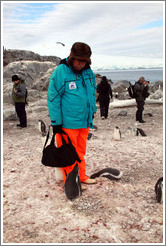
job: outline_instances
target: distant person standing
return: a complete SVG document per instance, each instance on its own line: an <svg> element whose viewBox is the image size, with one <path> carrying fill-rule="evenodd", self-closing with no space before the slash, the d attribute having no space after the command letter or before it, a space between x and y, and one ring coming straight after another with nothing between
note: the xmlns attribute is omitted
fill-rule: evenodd
<svg viewBox="0 0 166 246"><path fill-rule="evenodd" d="M107 76L103 76L101 81L98 85L97 87L97 91L99 94L98 100L99 100L100 109L100 113L101 117L103 120L107 118L108 116L108 111L109 107L110 97L112 98L112 89L106 77Z"/></svg>
<svg viewBox="0 0 166 246"><path fill-rule="evenodd" d="M20 122L17 126L22 128L27 127L27 119L25 107L26 103L26 87L24 81L20 79L17 75L13 75L12 78L13 83L12 96L13 101L15 105L15 109Z"/></svg>
<svg viewBox="0 0 166 246"><path fill-rule="evenodd" d="M138 81L135 83L134 87L134 91L136 96L135 97L137 105L137 109L138 108L136 112L136 121L139 121L141 123L145 123L145 121L144 121L142 116L144 108L145 101L148 96L149 96L149 91L148 93L149 87L149 82L145 80L145 78L144 77L140 77Z"/></svg>

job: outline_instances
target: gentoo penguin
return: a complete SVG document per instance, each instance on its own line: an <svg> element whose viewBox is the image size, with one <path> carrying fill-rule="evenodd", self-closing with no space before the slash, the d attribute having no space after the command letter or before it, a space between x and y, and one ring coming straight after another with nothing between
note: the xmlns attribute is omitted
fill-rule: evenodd
<svg viewBox="0 0 166 246"><path fill-rule="evenodd" d="M116 126L114 130L114 140L119 141L121 140L121 132L118 126Z"/></svg>
<svg viewBox="0 0 166 246"><path fill-rule="evenodd" d="M112 168L105 168L91 175L90 178L94 179L95 178L101 176L101 177L105 177L111 180L115 180L120 179L123 174L124 173L119 171L119 170Z"/></svg>
<svg viewBox="0 0 166 246"><path fill-rule="evenodd" d="M39 132L43 135L41 136L42 140L42 143L45 144L47 134L46 130L46 126L44 122L41 120L39 120L38 123Z"/></svg>
<svg viewBox="0 0 166 246"><path fill-rule="evenodd" d="M78 162L74 167L72 171L68 174L66 180L65 179L64 191L68 199L72 200L73 199L82 195L81 187L80 176L79 178L79 173Z"/></svg>
<svg viewBox="0 0 166 246"><path fill-rule="evenodd" d="M155 190L157 202L162 203L163 199L163 177L159 178L155 185Z"/></svg>
<svg viewBox="0 0 166 246"><path fill-rule="evenodd" d="M45 123L41 120L39 120L38 123L39 128L39 132L43 133L42 134L42 136L46 136L47 135L46 131L46 127Z"/></svg>

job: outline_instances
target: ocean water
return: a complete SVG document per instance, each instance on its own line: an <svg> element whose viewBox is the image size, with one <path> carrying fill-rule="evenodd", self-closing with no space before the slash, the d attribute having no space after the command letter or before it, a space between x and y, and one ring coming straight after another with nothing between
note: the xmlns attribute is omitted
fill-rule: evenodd
<svg viewBox="0 0 166 246"><path fill-rule="evenodd" d="M112 80L112 82L115 82L121 80L126 80L131 82L132 83L137 82L139 78L143 76L146 80L152 82L163 81L163 69L134 69L130 70L100 70L94 71L95 74L99 74L103 76L106 76L107 78Z"/></svg>

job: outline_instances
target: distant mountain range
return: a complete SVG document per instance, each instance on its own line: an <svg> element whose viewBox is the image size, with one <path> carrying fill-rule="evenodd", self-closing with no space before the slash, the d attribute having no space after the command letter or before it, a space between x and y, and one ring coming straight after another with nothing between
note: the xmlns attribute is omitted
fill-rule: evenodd
<svg viewBox="0 0 166 246"><path fill-rule="evenodd" d="M150 58L131 57L114 56L98 55L92 55L92 69L95 70L101 71L102 70L122 70L141 69L162 69L163 67L163 59L157 58L158 59Z"/></svg>
<svg viewBox="0 0 166 246"><path fill-rule="evenodd" d="M163 67L162 63L162 59L155 59L145 58L145 59L133 57L116 57L108 56L96 55L92 55L92 66L91 64L92 69L96 71L115 70L122 70L143 69L162 69ZM5 66L12 62L17 61L25 60L42 61L50 61L58 65L61 60L61 58L56 56L42 56L38 54L31 51L26 50L12 49L4 49L3 52L3 65Z"/></svg>
<svg viewBox="0 0 166 246"><path fill-rule="evenodd" d="M109 67L111 68L93 68L93 70L97 72L102 71L100 72L104 71L102 72L106 71L105 72L107 71L114 70L163 70L163 67L135 67L121 68L115 67L117 68L113 67Z"/></svg>

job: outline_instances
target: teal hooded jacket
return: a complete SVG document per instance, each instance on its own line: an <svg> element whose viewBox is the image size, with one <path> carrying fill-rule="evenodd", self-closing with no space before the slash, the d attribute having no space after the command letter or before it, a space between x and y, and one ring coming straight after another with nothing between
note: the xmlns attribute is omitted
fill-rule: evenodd
<svg viewBox="0 0 166 246"><path fill-rule="evenodd" d="M52 74L50 78L47 97L48 109L51 121L51 126L58 125L62 125L63 128L72 129L86 128L88 127L93 128L93 114L97 112L96 103L96 83L95 76L89 65L87 66L78 73L75 73L67 63L67 59L64 59L59 66L56 67Z"/></svg>

